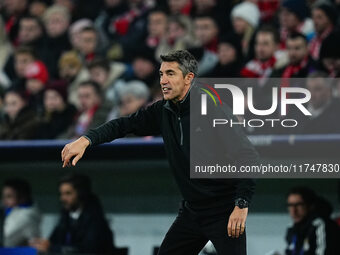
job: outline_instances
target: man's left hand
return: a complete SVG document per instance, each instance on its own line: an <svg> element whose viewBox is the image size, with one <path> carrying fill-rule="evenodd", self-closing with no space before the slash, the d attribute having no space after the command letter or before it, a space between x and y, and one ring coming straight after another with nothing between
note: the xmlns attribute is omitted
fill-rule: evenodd
<svg viewBox="0 0 340 255"><path fill-rule="evenodd" d="M244 233L245 229L246 220L248 212L248 208L244 208L242 209L237 206L235 206L235 207L229 218L228 225L228 236L233 238L237 238Z"/></svg>

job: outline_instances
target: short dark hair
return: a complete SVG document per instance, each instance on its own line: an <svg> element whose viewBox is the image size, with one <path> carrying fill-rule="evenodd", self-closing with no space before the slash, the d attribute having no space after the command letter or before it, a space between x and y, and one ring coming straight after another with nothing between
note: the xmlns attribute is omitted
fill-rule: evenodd
<svg viewBox="0 0 340 255"><path fill-rule="evenodd" d="M318 198L317 194L311 189L307 187L301 186L296 186L298 187L294 187L288 192L287 197L287 199L290 195L295 194L300 195L302 198L305 204L309 206L313 206L317 202Z"/></svg>
<svg viewBox="0 0 340 255"><path fill-rule="evenodd" d="M86 81L84 81L79 84L79 88L81 87L90 86L92 87L97 95L101 97L102 95L102 89L100 85L97 82L90 80Z"/></svg>
<svg viewBox="0 0 340 255"><path fill-rule="evenodd" d="M35 61L37 59L37 55L33 48L32 48L28 46L21 46L19 47L15 50L14 55L24 54L28 54L32 56Z"/></svg>
<svg viewBox="0 0 340 255"><path fill-rule="evenodd" d="M261 26L257 32L257 34L262 33L268 33L272 34L273 38L275 43L278 44L280 41L280 36L277 30L277 28L276 30L273 26L266 24L262 26Z"/></svg>
<svg viewBox="0 0 340 255"><path fill-rule="evenodd" d="M306 36L303 34L298 32L294 32L290 34L289 33L287 40L287 41L290 40L295 40L300 38L304 41L306 45L308 45L308 41Z"/></svg>
<svg viewBox="0 0 340 255"><path fill-rule="evenodd" d="M6 180L3 185L3 187L7 187L12 188L15 192L19 203L24 204L31 204L33 203L31 186L30 185L27 181L21 178L12 178L7 180Z"/></svg>
<svg viewBox="0 0 340 255"><path fill-rule="evenodd" d="M195 74L196 76L197 72L198 66L197 60L194 57L189 51L185 50L176 50L178 51L173 51L167 54L159 56L163 62L176 62L179 64L179 68L182 72L184 76L191 72Z"/></svg>
<svg viewBox="0 0 340 255"><path fill-rule="evenodd" d="M93 60L87 65L88 69L90 69L98 67L102 68L108 72L110 71L110 64L108 60L101 58L96 58Z"/></svg>

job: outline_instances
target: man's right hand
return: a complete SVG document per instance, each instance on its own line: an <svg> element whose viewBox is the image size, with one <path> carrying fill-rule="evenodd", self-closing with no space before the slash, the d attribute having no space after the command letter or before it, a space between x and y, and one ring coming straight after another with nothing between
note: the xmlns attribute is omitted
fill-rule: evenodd
<svg viewBox="0 0 340 255"><path fill-rule="evenodd" d="M81 137L75 141L65 145L61 153L61 155L63 163L63 168L67 166L75 166L77 163L82 157L86 149L90 144L89 140L83 136ZM71 161L72 157L73 159L71 163Z"/></svg>

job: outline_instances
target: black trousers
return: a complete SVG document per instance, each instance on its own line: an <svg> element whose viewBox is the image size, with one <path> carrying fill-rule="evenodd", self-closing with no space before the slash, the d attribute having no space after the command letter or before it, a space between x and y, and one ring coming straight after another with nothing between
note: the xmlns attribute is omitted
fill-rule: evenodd
<svg viewBox="0 0 340 255"><path fill-rule="evenodd" d="M246 233L242 234L239 238L232 238L228 236L227 230L228 220L234 206L229 206L228 208L221 210L221 208L216 210L211 210L203 212L198 212L191 209L183 203L180 209L177 217L168 231L162 243L158 252L158 255L197 255L209 240L213 243L218 255L246 255Z"/></svg>

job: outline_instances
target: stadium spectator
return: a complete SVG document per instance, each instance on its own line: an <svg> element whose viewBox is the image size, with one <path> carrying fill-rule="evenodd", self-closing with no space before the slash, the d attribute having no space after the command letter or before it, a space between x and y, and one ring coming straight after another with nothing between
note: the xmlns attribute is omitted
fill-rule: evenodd
<svg viewBox="0 0 340 255"><path fill-rule="evenodd" d="M68 34L67 30L70 24L71 18L70 14L67 8L62 6L54 5L49 7L44 14L43 19L46 31L47 37L46 43L48 48L54 50L50 51L49 58L50 60L48 64L49 74L50 72L51 77L58 77L58 70L57 61L60 57L62 53L71 49L71 45L68 38Z"/></svg>
<svg viewBox="0 0 340 255"><path fill-rule="evenodd" d="M146 84L140 81L135 80L127 82L125 86L121 89L120 93L119 103L119 107L114 107L106 120L110 120L129 115L137 111L141 107L146 105L149 100L150 96L150 92Z"/></svg>
<svg viewBox="0 0 340 255"><path fill-rule="evenodd" d="M68 82L68 98L69 102L78 107L79 105L77 94L77 90L80 83L89 79L89 72L83 64L78 54L74 51L65 52L60 58L58 64L59 68L59 74L62 79Z"/></svg>
<svg viewBox="0 0 340 255"><path fill-rule="evenodd" d="M325 1L320 0L313 6L312 13L312 17L314 25L315 31L315 37L311 41L309 46L310 54L313 59L317 61L319 58L320 49L323 41L333 30L336 24L338 15L336 10L332 3Z"/></svg>
<svg viewBox="0 0 340 255"><path fill-rule="evenodd" d="M179 15L177 14L189 15L193 6L192 3L192 1L188 0L167 0L168 6L169 6L169 10L171 15Z"/></svg>
<svg viewBox="0 0 340 255"><path fill-rule="evenodd" d="M213 69L207 76L212 77L220 78L231 77L240 77L240 71L242 67L243 63L243 57L241 43L239 39L236 35L230 34L225 36L224 36L219 39L217 54L218 54L218 62Z"/></svg>
<svg viewBox="0 0 340 255"><path fill-rule="evenodd" d="M11 89L6 92L4 97L5 117L3 121L0 125L0 139L5 140L19 140L32 139L35 137L36 131L38 125L38 121L35 112L31 110L28 106L28 102L23 92L16 90Z"/></svg>
<svg viewBox="0 0 340 255"><path fill-rule="evenodd" d="M288 229L286 235L287 248L285 254L287 255L300 254L316 254L318 253L328 255L339 254L338 241L339 233L339 229L335 222L330 219L329 210L328 211L329 203L325 199L321 199L316 195L314 191L306 187L294 187L289 192L287 198L287 205L289 214L293 221L293 226ZM322 210L325 208L325 203L327 204L326 211Z"/></svg>
<svg viewBox="0 0 340 255"><path fill-rule="evenodd" d="M19 22L22 16L26 15L28 10L28 0L7 0L3 1L3 9L1 10L1 14L4 20L5 24L5 29L8 36L13 45L17 46L18 42L18 38Z"/></svg>
<svg viewBox="0 0 340 255"><path fill-rule="evenodd" d="M49 239L50 240L40 239L31 240L30 245L42 252L51 252L58 253L65 252L69 253L104 254L113 254L113 234L109 227L108 223L105 217L103 209L99 199L92 191L91 182L90 178L84 175L76 174L70 174L65 176L60 180L59 185L60 200L62 204L62 209L59 221L55 227Z"/></svg>
<svg viewBox="0 0 340 255"><path fill-rule="evenodd" d="M25 76L26 80L25 85L26 93L28 96L29 101L29 105L38 113L38 115L42 113L43 109L43 92L47 83L49 79L49 74L47 68L43 62L39 61L35 61L35 62L28 64L25 70Z"/></svg>
<svg viewBox="0 0 340 255"><path fill-rule="evenodd" d="M148 28L147 26L148 31L148 35L146 39L146 46L152 48L156 48L164 38L165 38L168 24L167 18L168 20L168 18L165 12L160 10L153 10L148 16Z"/></svg>
<svg viewBox="0 0 340 255"><path fill-rule="evenodd" d="M93 22L91 20L87 19L80 19L71 24L68 30L69 32L69 36L71 44L73 49L77 51L80 50L81 44L82 43L81 41L80 34L82 30L88 27L92 27L93 26Z"/></svg>
<svg viewBox="0 0 340 255"><path fill-rule="evenodd" d="M41 18L43 18L43 16L46 10L51 3L51 1L49 0L31 0L29 6L29 11L28 11L30 15L35 16Z"/></svg>
<svg viewBox="0 0 340 255"><path fill-rule="evenodd" d="M286 41L291 33L301 33L306 36L308 42L310 41L314 35L314 29L313 22L309 17L308 19L309 10L307 5L306 0L283 0L281 3L281 9L279 15L280 31L281 43L281 47L284 48L286 47Z"/></svg>
<svg viewBox="0 0 340 255"><path fill-rule="evenodd" d="M241 71L241 76L247 78L261 78L260 84L258 85L263 86L265 83L266 79L272 75L273 70L281 68L287 64L287 57L282 51L278 51L279 47L279 36L275 28L268 25L260 28L256 34L255 39L255 59L250 60Z"/></svg>
<svg viewBox="0 0 340 255"><path fill-rule="evenodd" d="M288 65L282 68L275 70L272 76L275 77L280 77L288 79L289 78L307 78L308 74L316 70L316 64L310 56L309 54L307 38L303 34L299 33L293 33L289 35L286 43L289 61ZM286 82L280 86L288 86L290 85Z"/></svg>
<svg viewBox="0 0 340 255"><path fill-rule="evenodd" d="M44 92L44 111L40 119L40 123L39 130L37 134L37 139L58 139L60 135L61 137L65 131L66 132L73 122L76 114L76 108L72 105L68 103L67 98L67 88L65 83L56 81L47 86Z"/></svg>
<svg viewBox="0 0 340 255"><path fill-rule="evenodd" d="M74 124L70 129L67 134L67 138L73 138L78 137L91 128L98 126L105 122L109 111L110 107L103 99L102 91L100 85L93 81L85 81L80 83L77 90L78 96L79 106L78 110L79 112Z"/></svg>
<svg viewBox="0 0 340 255"><path fill-rule="evenodd" d="M42 51L45 50L46 44L45 45L44 29L43 25L39 18L32 16L28 16L28 15L21 18L19 24L18 41L19 45L23 45L32 47L35 50L40 53L46 53ZM45 55L40 55L41 58Z"/></svg>
<svg viewBox="0 0 340 255"><path fill-rule="evenodd" d="M339 45L340 39L340 32L338 31L333 31L330 35L325 38L321 46L319 58L319 63L320 61L321 66L325 68L329 74L330 77L339 77L340 73L340 49Z"/></svg>
<svg viewBox="0 0 340 255"><path fill-rule="evenodd" d="M209 16L199 16L194 19L194 33L196 38L201 46L206 50L216 53L217 51L218 37L219 29L217 24L213 17Z"/></svg>
<svg viewBox="0 0 340 255"><path fill-rule="evenodd" d="M332 95L332 84L326 73L318 71L310 74L307 79L306 88L310 91L311 95L311 99L306 105L307 110L311 113L311 116L306 116L295 107L290 107L288 113L289 118L297 119L299 126L292 128L291 132L303 134L321 134L340 133L340 122L339 118L340 110L340 102L338 98L336 100Z"/></svg>
<svg viewBox="0 0 340 255"><path fill-rule="evenodd" d="M0 15L0 70L3 70L4 67L13 50L11 44L8 39L5 28L3 20ZM1 83L1 79L0 81Z"/></svg>
<svg viewBox="0 0 340 255"><path fill-rule="evenodd" d="M126 65L116 62L110 62L104 59L95 59L89 63L88 68L90 75L90 79L96 82L100 85L104 95L105 95L105 100L107 100L113 105L117 103L118 99L119 89L115 81L124 73L126 69Z"/></svg>
<svg viewBox="0 0 340 255"><path fill-rule="evenodd" d="M87 63L91 61L96 57L98 57L99 42L97 32L94 27L84 27L80 32L79 37L80 41L79 46L79 52L82 58L84 63Z"/></svg>
<svg viewBox="0 0 340 255"><path fill-rule="evenodd" d="M2 188L2 203L5 209L4 234L4 246L8 247L27 246L30 239L40 237L40 228L41 216L37 207L32 198L32 193L30 184L26 180L18 178L13 178L5 181Z"/></svg>
<svg viewBox="0 0 340 255"><path fill-rule="evenodd" d="M246 1L241 3L240 3L233 8L231 12L232 24L234 30L236 34L240 36L244 56L248 55L249 48L251 48L250 42L259 23L260 15L259 9L258 9L257 5L251 2Z"/></svg>

